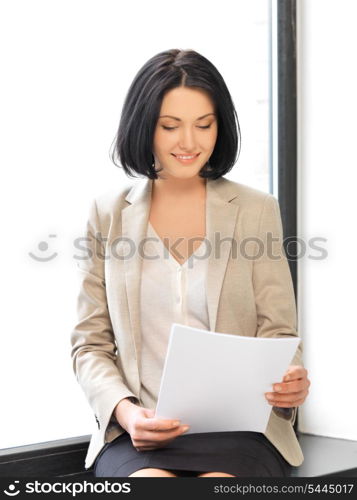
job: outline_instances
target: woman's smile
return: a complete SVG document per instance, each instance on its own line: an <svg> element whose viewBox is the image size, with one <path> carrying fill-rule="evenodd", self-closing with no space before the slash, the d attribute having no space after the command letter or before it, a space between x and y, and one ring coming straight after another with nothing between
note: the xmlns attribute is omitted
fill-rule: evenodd
<svg viewBox="0 0 357 500"><path fill-rule="evenodd" d="M185 164L190 164L194 162L198 157L200 153L195 154L197 155L178 155L172 154L180 163Z"/></svg>

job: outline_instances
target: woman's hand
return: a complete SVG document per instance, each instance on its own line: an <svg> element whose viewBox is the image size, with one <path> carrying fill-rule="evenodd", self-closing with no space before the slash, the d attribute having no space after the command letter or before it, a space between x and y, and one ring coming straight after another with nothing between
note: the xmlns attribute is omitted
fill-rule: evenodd
<svg viewBox="0 0 357 500"><path fill-rule="evenodd" d="M307 376L308 372L304 367L297 365L290 365L283 378L282 382L272 385L275 392L265 393L265 395L269 403L277 407L289 408L292 407L297 407L303 404L309 392L308 389L311 383Z"/></svg>
<svg viewBox="0 0 357 500"><path fill-rule="evenodd" d="M130 434L133 445L138 451L147 450L151 450L165 446L171 441L177 437L187 432L190 426L180 425L179 421L175 420L154 418L155 410L144 408L132 403L127 399L119 402L115 410L115 415L120 425Z"/></svg>

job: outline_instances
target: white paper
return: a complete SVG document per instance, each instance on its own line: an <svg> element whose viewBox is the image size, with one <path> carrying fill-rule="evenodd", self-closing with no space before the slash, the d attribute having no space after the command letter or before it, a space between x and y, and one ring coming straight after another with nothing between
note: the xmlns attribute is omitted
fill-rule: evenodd
<svg viewBox="0 0 357 500"><path fill-rule="evenodd" d="M265 392L273 392L273 384L281 382L286 371L294 356L300 341L299 337L277 338L258 338L219 333L173 323L171 329L164 367L162 375L155 417L180 420L182 424L188 424L191 428L184 434L208 432L243 431L265 432L272 408L265 398Z"/></svg>

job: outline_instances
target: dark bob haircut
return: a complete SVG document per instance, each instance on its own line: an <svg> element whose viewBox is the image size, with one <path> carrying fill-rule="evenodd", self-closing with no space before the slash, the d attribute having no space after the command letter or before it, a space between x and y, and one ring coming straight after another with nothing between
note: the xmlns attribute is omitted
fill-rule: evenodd
<svg viewBox="0 0 357 500"><path fill-rule="evenodd" d="M149 59L139 71L132 82L125 99L117 133L112 145L111 159L116 166L123 168L128 176L139 177L134 173L153 179L158 179L157 173L163 169L155 170L153 151L153 138L161 107L162 100L166 92L174 88L182 86L207 91L213 102L217 116L218 128L216 144L208 162L201 169L199 173L200 177L216 179L229 172L238 159L241 140L239 122L232 98L222 76L211 62L203 56L192 50L171 49L160 53Z"/></svg>

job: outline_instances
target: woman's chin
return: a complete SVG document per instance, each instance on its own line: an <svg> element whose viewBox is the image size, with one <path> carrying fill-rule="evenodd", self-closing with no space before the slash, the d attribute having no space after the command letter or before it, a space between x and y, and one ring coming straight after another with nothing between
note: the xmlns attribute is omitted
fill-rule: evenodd
<svg viewBox="0 0 357 500"><path fill-rule="evenodd" d="M161 179L168 178L173 178L185 180L186 179L195 178L199 176L199 173L200 169L194 168L196 169L191 169L187 167L184 166L180 169L165 169L159 174Z"/></svg>

